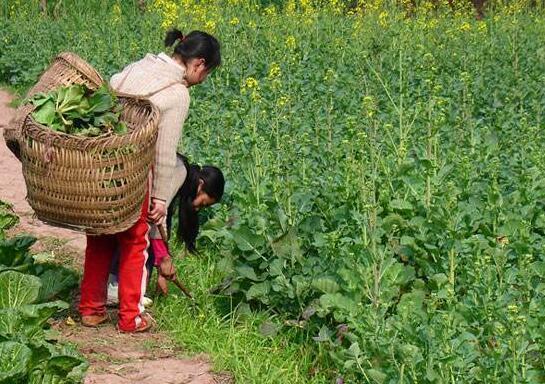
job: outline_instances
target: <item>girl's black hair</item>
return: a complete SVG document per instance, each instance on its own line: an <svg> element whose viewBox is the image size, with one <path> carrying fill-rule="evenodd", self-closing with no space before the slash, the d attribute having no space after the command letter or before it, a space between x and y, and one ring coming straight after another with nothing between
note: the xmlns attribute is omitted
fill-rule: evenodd
<svg viewBox="0 0 545 384"><path fill-rule="evenodd" d="M174 213L174 208L177 202L178 208L178 227L177 234L179 239L184 242L187 250L193 253L196 251L195 244L199 229L198 211L193 208L193 201L196 197L200 180L203 180L203 184L202 189L212 198L217 202L221 200L224 190L225 180L223 174L219 168L207 165L201 167L195 164L190 164L188 160L185 156L178 154L178 157L183 161L187 171L187 175L185 180L168 208L167 221L167 227L170 231L172 227L172 217Z"/></svg>
<svg viewBox="0 0 545 384"><path fill-rule="evenodd" d="M167 32L164 42L166 47L170 47L174 45L174 53L179 56L185 61L194 58L203 58L207 69L213 69L219 66L221 62L220 45L217 39L208 33L200 31L193 31L186 35L177 29L172 29Z"/></svg>

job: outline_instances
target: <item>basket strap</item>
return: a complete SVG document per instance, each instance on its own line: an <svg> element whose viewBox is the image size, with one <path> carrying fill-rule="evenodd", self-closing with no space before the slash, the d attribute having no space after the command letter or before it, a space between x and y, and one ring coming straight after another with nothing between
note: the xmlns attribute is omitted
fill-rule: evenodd
<svg viewBox="0 0 545 384"><path fill-rule="evenodd" d="M142 96L143 97L148 98L174 85L179 84L183 84L182 82L178 81L173 81L162 87L154 91L148 93Z"/></svg>
<svg viewBox="0 0 545 384"><path fill-rule="evenodd" d="M20 106L15 112L15 116L11 122L9 127L13 132L11 136L17 140L21 138L22 134L22 130L24 126L26 120L28 116L35 110L35 106L31 103Z"/></svg>
<svg viewBox="0 0 545 384"><path fill-rule="evenodd" d="M122 88L125 82L132 71L134 67L134 64L130 66L126 74L125 75L122 79L120 83L117 88L120 89Z"/></svg>

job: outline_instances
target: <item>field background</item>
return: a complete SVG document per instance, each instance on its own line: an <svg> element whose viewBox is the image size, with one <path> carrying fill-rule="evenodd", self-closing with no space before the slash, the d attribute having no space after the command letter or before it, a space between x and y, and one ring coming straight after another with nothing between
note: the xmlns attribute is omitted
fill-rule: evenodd
<svg viewBox="0 0 545 384"><path fill-rule="evenodd" d="M461 1L452 8L439 2L416 2L416 8L403 1L289 1L283 2L152 0L142 12L135 1L78 0L50 1L49 16L41 14L37 1L0 0L0 82L22 95L57 53L72 50L93 64L106 78L149 52L161 52L164 32L172 24L184 31L200 29L213 33L222 43L223 64L204 84L191 90L192 104L179 148L196 162L219 165L229 179L225 203L208 210L199 244L201 255L178 262L182 277L198 296L199 309L192 308L184 298L173 295L154 306L161 325L190 352L209 352L218 369L230 369L241 383L532 383L545 382L543 355L545 351L545 252L544 114L545 94L545 17L539 4L532 7L531 1L489 1L484 20L477 21L472 6Z"/></svg>

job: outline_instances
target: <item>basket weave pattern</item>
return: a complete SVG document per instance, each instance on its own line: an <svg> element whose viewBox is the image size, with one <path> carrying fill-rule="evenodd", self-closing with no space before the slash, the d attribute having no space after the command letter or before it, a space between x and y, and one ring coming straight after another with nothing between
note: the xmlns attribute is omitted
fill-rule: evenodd
<svg viewBox="0 0 545 384"><path fill-rule="evenodd" d="M119 95L118 100L124 107L120 118L127 124L128 133L124 135L105 135L94 138L78 137L54 131L34 121L30 113L33 109L27 106L20 108L21 121L20 142L23 171L28 193L27 199L39 219L53 225L83 231L91 235L118 233L132 226L138 218L148 185L150 168L154 158L160 112L148 99L135 96ZM98 88L103 82L99 74L83 60L70 52L59 55L33 88L29 91L29 96L71 84L83 84L92 89Z"/></svg>

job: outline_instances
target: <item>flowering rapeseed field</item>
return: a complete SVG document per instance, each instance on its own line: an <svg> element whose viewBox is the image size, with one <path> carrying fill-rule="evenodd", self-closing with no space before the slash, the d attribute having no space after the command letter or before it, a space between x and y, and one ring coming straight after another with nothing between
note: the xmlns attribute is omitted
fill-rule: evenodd
<svg viewBox="0 0 545 384"><path fill-rule="evenodd" d="M224 63L205 84L192 91L192 107L179 148L199 162L221 165L229 179L228 197L204 225L200 242L211 262L215 284L227 279L219 293L255 310L270 310L275 332L298 331L297 341L312 346L316 357L311 376L321 374L336 382L370 383L545 383L543 360L545 329L545 185L544 181L545 15L532 1L488 1L484 19L478 21L470 1L246 1L149 0L143 12L130 1L71 1L79 8L61 6L56 15L45 17L29 2L4 0L0 9L0 80L19 90L26 89L55 54L63 50L76 51L108 76L148 52L160 52L163 33L173 25L185 31L200 28L216 35L222 43Z"/></svg>

